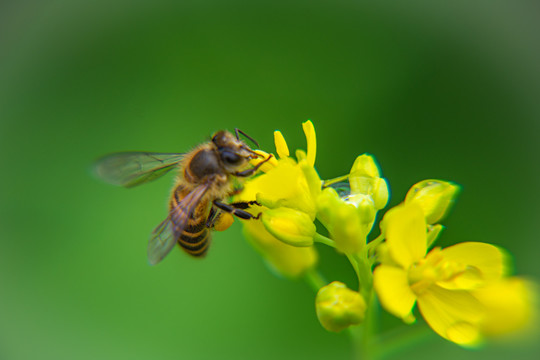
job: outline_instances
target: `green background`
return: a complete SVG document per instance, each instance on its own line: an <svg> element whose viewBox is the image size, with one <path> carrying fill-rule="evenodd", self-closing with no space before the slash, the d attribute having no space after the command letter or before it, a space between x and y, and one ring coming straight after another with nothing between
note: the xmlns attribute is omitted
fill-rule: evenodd
<svg viewBox="0 0 540 360"><path fill-rule="evenodd" d="M349 359L352 350L347 335L328 333L321 328L314 313L314 294L306 284L275 277L241 235L239 223L224 233L216 233L209 256L200 262L176 250L162 263L152 268L146 262L147 234L164 218L172 176L130 191L109 186L94 179L89 168L96 158L110 152L126 150L185 152L218 129L239 127L260 142L263 149L273 150L272 130L281 129L292 148L306 147L300 123L312 118L318 137L317 167L322 179L346 174L358 153L374 153L392 190L391 206L400 202L411 185L425 178L451 179L464 187L439 244L444 246L461 241L483 241L503 246L515 255L517 273L539 279L539 156L540 76L539 7L535 1L424 2L409 2L368 4L358 1L97 1L60 0L34 2L4 1L0 7L0 344L0 359ZM435 336L394 358L437 359L528 359L540 354L539 344L493 345L478 351L466 351ZM320 248L322 270L330 280L338 279L354 285L352 270L343 258L327 248ZM383 327L401 326L397 320L383 314Z"/></svg>

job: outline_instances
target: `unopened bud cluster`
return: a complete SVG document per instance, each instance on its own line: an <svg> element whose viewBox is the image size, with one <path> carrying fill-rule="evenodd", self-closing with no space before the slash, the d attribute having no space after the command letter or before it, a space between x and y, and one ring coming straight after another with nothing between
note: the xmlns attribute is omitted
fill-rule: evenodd
<svg viewBox="0 0 540 360"><path fill-rule="evenodd" d="M341 282L335 281L321 288L318 292L316 298L316 312L319 320L323 327L329 331L338 332L352 325L358 325L364 320L366 308L366 304L363 298L359 293L348 288Z"/></svg>
<svg viewBox="0 0 540 360"><path fill-rule="evenodd" d="M386 180L380 177L380 173L374 158L369 154L360 155L355 161L348 177L351 193L341 198L332 187L325 188L318 199L318 212L317 217L328 230L331 237L336 243L336 248L343 253L352 254L361 251L372 228L375 220L377 211L387 205L389 195Z"/></svg>

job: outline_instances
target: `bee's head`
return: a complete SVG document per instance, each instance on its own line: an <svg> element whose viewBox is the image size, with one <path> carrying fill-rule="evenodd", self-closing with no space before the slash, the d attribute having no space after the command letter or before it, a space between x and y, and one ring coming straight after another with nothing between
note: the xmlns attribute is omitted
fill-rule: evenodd
<svg viewBox="0 0 540 360"><path fill-rule="evenodd" d="M229 146L230 143L235 140L231 133L227 132L229 131L220 130L213 135L212 140L212 141L217 148L220 149L224 147Z"/></svg>
<svg viewBox="0 0 540 360"><path fill-rule="evenodd" d="M242 167L249 159L256 158L257 154L252 150L241 140L229 132L224 130L222 130L215 133L212 138L212 142L216 147L219 153L221 161L229 169L236 169Z"/></svg>

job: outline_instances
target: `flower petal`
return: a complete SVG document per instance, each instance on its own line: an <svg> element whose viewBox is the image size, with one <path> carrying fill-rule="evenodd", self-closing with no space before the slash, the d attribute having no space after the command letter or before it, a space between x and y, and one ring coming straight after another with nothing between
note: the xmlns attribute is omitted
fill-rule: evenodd
<svg viewBox="0 0 540 360"><path fill-rule="evenodd" d="M245 183L244 188L237 198L243 201L264 201L266 206L271 207L285 206L305 212L314 218L316 210L315 200L311 194L310 187L302 169L290 158L286 158L278 161L278 165L263 175L250 179Z"/></svg>
<svg viewBox="0 0 540 360"><path fill-rule="evenodd" d="M427 236L426 231L427 227L423 212L419 206L414 205L399 205L388 211L383 220L381 226L386 235L386 241L388 245L388 250L394 261L401 265L404 269L408 269L410 265L425 256L427 249Z"/></svg>
<svg viewBox="0 0 540 360"><path fill-rule="evenodd" d="M483 285L487 282L500 279L501 277L509 272L508 257L503 250L493 245L479 242L466 242L451 246L442 250L441 253L445 261L453 263L454 266L461 266L466 269L461 275L456 276L449 281L440 282L439 285L448 289L473 289Z"/></svg>
<svg viewBox="0 0 540 360"><path fill-rule="evenodd" d="M282 134L278 129L274 133L274 140L277 154L278 154L280 158L285 158L289 156L290 155L288 147L286 142Z"/></svg>
<svg viewBox="0 0 540 360"><path fill-rule="evenodd" d="M254 152L262 156L260 157L262 158L258 158L250 160L250 165L254 166L258 165L261 161L265 161L258 169L265 173L269 171L278 165L278 160L273 156L261 150L254 150ZM271 156L270 158L268 157Z"/></svg>
<svg viewBox="0 0 540 360"><path fill-rule="evenodd" d="M449 290L433 285L418 296L418 307L424 318L431 328L442 337L463 346L473 346L478 344L481 339L479 328L479 323L483 314L481 304L469 291L459 290Z"/></svg>
<svg viewBox="0 0 540 360"><path fill-rule="evenodd" d="M510 277L493 283L488 286L474 291L473 294L482 304L486 309L486 315L481 324L481 328L483 333L489 336L502 336L513 335L522 338L527 335L535 333L538 321L538 291L537 284L529 280L517 277Z"/></svg>
<svg viewBox="0 0 540 360"><path fill-rule="evenodd" d="M243 222L243 233L245 237L252 245L264 258L271 269L280 274L290 278L297 278L316 265L318 257L317 253L314 247L296 247L285 244L274 237L268 232L260 221L252 220Z"/></svg>
<svg viewBox="0 0 540 360"><path fill-rule="evenodd" d="M390 313L405 320L410 320L415 321L411 313L417 298L410 288L408 283L407 272L400 268L386 265L379 265L374 271L374 286L382 306Z"/></svg>
<svg viewBox="0 0 540 360"><path fill-rule="evenodd" d="M303 173L309 188L312 198L315 199L319 196L322 190L322 182L317 172L314 167L309 165L306 161L302 161L298 164Z"/></svg>
<svg viewBox="0 0 540 360"><path fill-rule="evenodd" d="M316 153L316 135L314 127L312 122L309 120L302 124L303 128L307 141L307 157L308 163L313 167L315 163Z"/></svg>

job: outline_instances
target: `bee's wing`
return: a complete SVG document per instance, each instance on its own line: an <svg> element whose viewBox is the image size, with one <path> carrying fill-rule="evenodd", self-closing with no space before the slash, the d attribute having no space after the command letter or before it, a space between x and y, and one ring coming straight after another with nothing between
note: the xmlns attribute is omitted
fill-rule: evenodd
<svg viewBox="0 0 540 360"><path fill-rule="evenodd" d="M147 250L149 263L152 265L159 263L174 247L179 237L186 226L191 215L194 211L207 191L209 186L206 183L197 187L178 203L176 207L170 211L169 216L159 225L153 231L149 241Z"/></svg>
<svg viewBox="0 0 540 360"><path fill-rule="evenodd" d="M171 222L169 215L165 220L156 227L152 233L148 245L147 250L148 256L148 260L151 265L154 265L158 263L173 249L175 244L177 240L173 233L173 226Z"/></svg>
<svg viewBox="0 0 540 360"><path fill-rule="evenodd" d="M108 155L98 160L95 166L95 172L100 178L109 183L128 188L152 181L162 176L174 168L182 159L183 154L175 153L128 152L121 152Z"/></svg>

